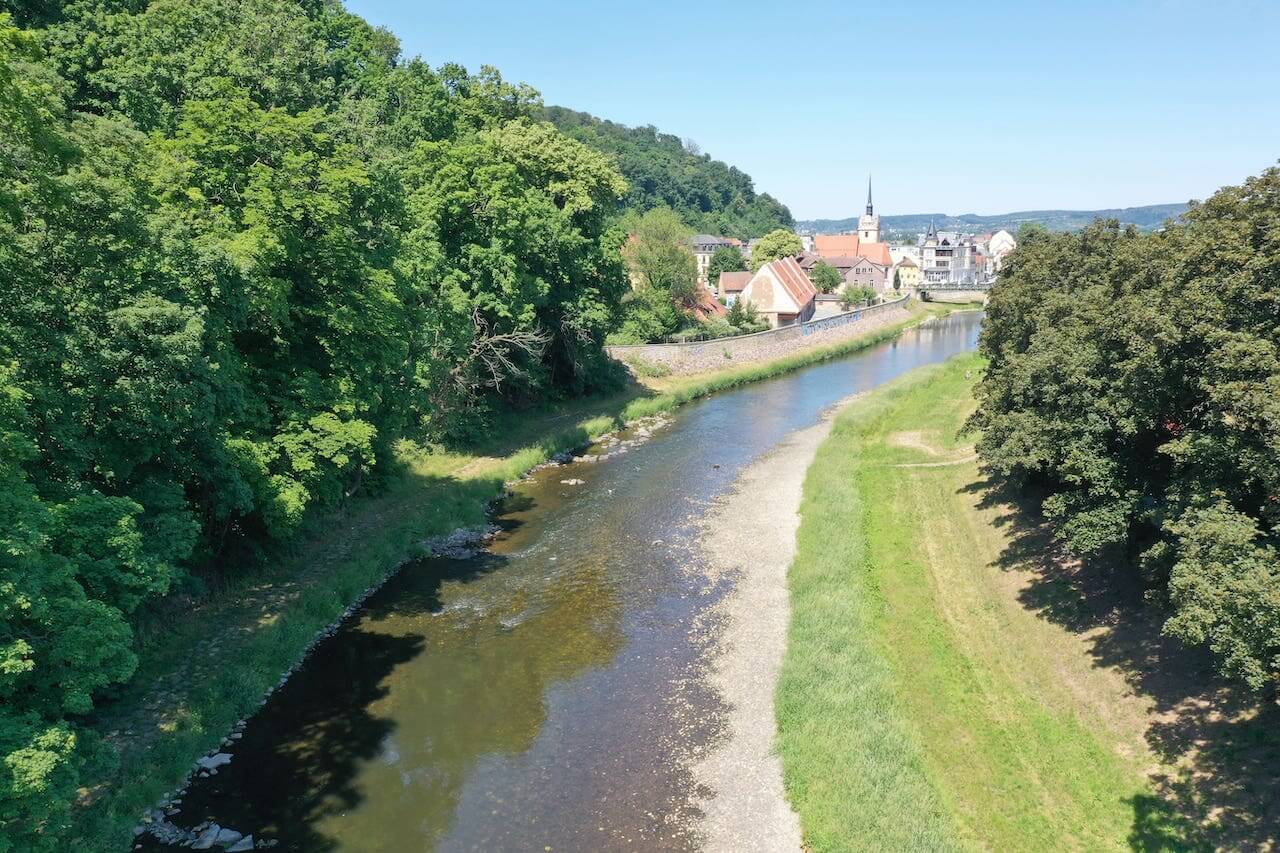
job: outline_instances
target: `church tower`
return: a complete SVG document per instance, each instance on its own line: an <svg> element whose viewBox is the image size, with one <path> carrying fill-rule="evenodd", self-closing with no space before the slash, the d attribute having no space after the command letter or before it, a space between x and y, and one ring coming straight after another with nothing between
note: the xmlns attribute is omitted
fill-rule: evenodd
<svg viewBox="0 0 1280 853"><path fill-rule="evenodd" d="M864 242L879 243L881 234L880 217L874 214L872 199L871 179L869 175L866 209L865 214L860 217L858 228L859 241Z"/></svg>

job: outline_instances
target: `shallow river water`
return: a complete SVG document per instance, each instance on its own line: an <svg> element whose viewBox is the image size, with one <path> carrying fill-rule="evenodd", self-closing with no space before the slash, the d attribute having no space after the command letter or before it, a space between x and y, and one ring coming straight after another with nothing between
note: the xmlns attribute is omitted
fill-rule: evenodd
<svg viewBox="0 0 1280 853"><path fill-rule="evenodd" d="M192 785L174 822L186 828L206 819L278 843L276 850L325 851L696 849L699 792L688 768L722 725L722 708L705 680L705 658L717 628L708 614L724 590L706 579L696 548L700 520L709 503L729 488L743 468L795 430L814 424L829 405L911 370L975 347L981 315L963 312L909 331L897 339L847 357L685 406L647 441L607 461L543 468L513 490L487 555L467 561L432 559L409 564L367 602L250 721L227 766Z"/></svg>

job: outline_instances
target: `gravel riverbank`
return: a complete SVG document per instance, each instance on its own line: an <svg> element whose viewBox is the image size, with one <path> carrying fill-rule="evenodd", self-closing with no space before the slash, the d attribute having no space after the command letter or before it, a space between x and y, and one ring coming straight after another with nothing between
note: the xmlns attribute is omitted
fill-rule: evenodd
<svg viewBox="0 0 1280 853"><path fill-rule="evenodd" d="M839 409L855 398L851 397L831 408L817 425L798 431L743 472L728 495L709 513L703 547L710 572L730 575L734 587L720 607L723 626L713 664L712 680L728 707L724 739L693 769L701 787L713 793L699 804L705 815L703 830L707 851L801 851L800 821L785 797L780 761L775 750L774 692L785 648L789 615L787 572L794 554L803 482L808 467Z"/></svg>

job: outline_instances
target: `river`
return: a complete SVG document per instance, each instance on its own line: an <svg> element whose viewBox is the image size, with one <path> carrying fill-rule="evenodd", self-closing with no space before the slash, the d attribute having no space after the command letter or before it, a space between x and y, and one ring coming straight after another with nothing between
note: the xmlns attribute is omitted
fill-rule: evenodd
<svg viewBox="0 0 1280 853"><path fill-rule="evenodd" d="M606 461L544 468L517 486L497 520L501 530L485 556L469 560L428 559L409 564L327 640L252 719L217 775L194 781L173 821L184 828L207 820L280 843L276 850L331 851L697 849L698 795L689 765L714 742L724 711L706 679L706 655L715 637L713 606L725 591L702 571L697 544L702 515L749 464L795 430L814 424L829 405L918 367L975 348L981 314L961 313L907 331L898 338L847 357L687 405L646 441ZM143 849L165 849L147 836Z"/></svg>

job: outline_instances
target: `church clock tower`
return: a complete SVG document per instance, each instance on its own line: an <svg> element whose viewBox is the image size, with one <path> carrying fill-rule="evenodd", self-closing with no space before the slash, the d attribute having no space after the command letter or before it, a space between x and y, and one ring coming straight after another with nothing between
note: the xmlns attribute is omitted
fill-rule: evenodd
<svg viewBox="0 0 1280 853"><path fill-rule="evenodd" d="M874 214L872 199L871 180L869 175L867 198L865 214L860 217L858 228L859 241L879 243L881 234L880 217Z"/></svg>

